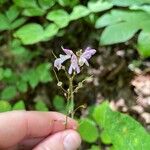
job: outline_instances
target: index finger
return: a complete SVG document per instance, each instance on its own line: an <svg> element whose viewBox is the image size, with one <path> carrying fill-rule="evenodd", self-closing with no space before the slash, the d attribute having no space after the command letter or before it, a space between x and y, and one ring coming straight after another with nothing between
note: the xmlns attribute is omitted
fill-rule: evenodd
<svg viewBox="0 0 150 150"><path fill-rule="evenodd" d="M10 147L16 144L20 141L26 138L44 137L49 135L50 134L60 131L65 130L65 124L66 116L62 114L55 112L46 112L28 111L11 111L13 112L1 113L0 116L0 148L5 148ZM77 122L70 118L68 118L67 127L67 129L73 129L77 128Z"/></svg>

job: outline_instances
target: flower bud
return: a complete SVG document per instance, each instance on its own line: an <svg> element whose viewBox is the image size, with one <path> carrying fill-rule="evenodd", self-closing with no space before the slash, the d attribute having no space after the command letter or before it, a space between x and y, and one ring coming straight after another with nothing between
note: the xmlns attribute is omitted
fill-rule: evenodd
<svg viewBox="0 0 150 150"><path fill-rule="evenodd" d="M57 84L57 86L61 87L63 83L59 81Z"/></svg>

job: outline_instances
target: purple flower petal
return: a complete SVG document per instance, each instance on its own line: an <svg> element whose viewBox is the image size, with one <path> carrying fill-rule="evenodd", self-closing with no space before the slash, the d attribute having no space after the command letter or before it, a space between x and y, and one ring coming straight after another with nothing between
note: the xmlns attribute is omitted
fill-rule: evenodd
<svg viewBox="0 0 150 150"><path fill-rule="evenodd" d="M85 64L88 66L89 66L88 60L92 57L92 54L93 56L96 52L96 50L94 49L89 48L91 47L87 47L81 56L80 55L79 61L79 65L82 66Z"/></svg>
<svg viewBox="0 0 150 150"><path fill-rule="evenodd" d="M61 69L62 65L63 62L72 57L68 55L60 55L60 58L57 58L54 62L54 67L56 67L59 71Z"/></svg>
<svg viewBox="0 0 150 150"><path fill-rule="evenodd" d="M74 54L72 50L68 49L62 47L62 49L66 54L71 56L72 55Z"/></svg>
<svg viewBox="0 0 150 150"><path fill-rule="evenodd" d="M80 68L78 64L78 60L76 55L74 53L71 58L71 65L70 65L68 73L71 74L72 74L73 70L78 74L79 72L80 74Z"/></svg>

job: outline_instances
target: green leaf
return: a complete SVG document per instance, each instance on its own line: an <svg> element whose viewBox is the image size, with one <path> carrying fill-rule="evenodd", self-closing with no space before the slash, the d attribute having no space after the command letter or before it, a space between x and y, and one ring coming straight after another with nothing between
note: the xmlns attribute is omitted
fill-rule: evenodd
<svg viewBox="0 0 150 150"><path fill-rule="evenodd" d="M138 43L137 47L139 54L143 57L150 57L150 30L148 31L145 30L141 31L141 32L138 38Z"/></svg>
<svg viewBox="0 0 150 150"><path fill-rule="evenodd" d="M108 45L117 43L121 43L126 41L132 38L134 35L139 29L133 24L131 24L126 22L124 23L125 22L113 25L106 27L102 34L100 39L100 43L103 45Z"/></svg>
<svg viewBox="0 0 150 150"><path fill-rule="evenodd" d="M13 105L13 110L25 110L25 106L24 101L21 100L17 102Z"/></svg>
<svg viewBox="0 0 150 150"><path fill-rule="evenodd" d="M17 84L17 88L20 92L24 93L27 92L28 88L28 86L26 82L22 81L18 81Z"/></svg>
<svg viewBox="0 0 150 150"><path fill-rule="evenodd" d="M24 9L23 14L25 16L31 17L36 16L43 16L45 12L43 9L36 7L34 8L28 8Z"/></svg>
<svg viewBox="0 0 150 150"><path fill-rule="evenodd" d="M9 22L8 18L4 15L0 13L0 31L3 30L8 30L10 28L9 23Z"/></svg>
<svg viewBox="0 0 150 150"><path fill-rule="evenodd" d="M59 29L57 25L52 23L48 25L45 29L44 34L45 40L50 39L51 38L57 34Z"/></svg>
<svg viewBox="0 0 150 150"><path fill-rule="evenodd" d="M79 129L78 129L81 136L83 140L89 143L97 142L96 141L99 135L98 134L98 130L96 126L95 122L89 119L85 118L86 119L81 119Z"/></svg>
<svg viewBox="0 0 150 150"><path fill-rule="evenodd" d="M10 100L15 97L17 93L16 88L17 87L12 86L8 86L2 91L1 95L1 99L8 100Z"/></svg>
<svg viewBox="0 0 150 150"><path fill-rule="evenodd" d="M105 144L111 144L112 143L110 138L107 132L106 131L105 129L103 132L102 130L102 133L100 135L101 141Z"/></svg>
<svg viewBox="0 0 150 150"><path fill-rule="evenodd" d="M39 76L38 76L36 71L31 69L28 73L28 76L27 76L29 83L32 88L34 88L38 85L39 81Z"/></svg>
<svg viewBox="0 0 150 150"><path fill-rule="evenodd" d="M100 146L94 145L93 144L89 150L101 150Z"/></svg>
<svg viewBox="0 0 150 150"><path fill-rule="evenodd" d="M3 73L3 76L6 78L10 78L12 75L12 70L10 68L6 68Z"/></svg>
<svg viewBox="0 0 150 150"><path fill-rule="evenodd" d="M113 146L115 150L149 150L150 144L150 136L140 124L132 118L130 116L116 112L113 111L109 108L108 103L107 104L106 102L102 104L96 107L96 108L93 115L96 121L101 128L108 133L108 135L110 138L112 142Z"/></svg>
<svg viewBox="0 0 150 150"><path fill-rule="evenodd" d="M13 22L11 24L11 29L16 29L17 28L26 22L27 19L23 17L18 19L17 19Z"/></svg>
<svg viewBox="0 0 150 150"><path fill-rule="evenodd" d="M113 7L113 4L109 2L103 2L99 1L93 2L95 1L89 1L88 3L88 7L91 12L99 12L107 10Z"/></svg>
<svg viewBox="0 0 150 150"><path fill-rule="evenodd" d="M54 24L55 22L58 26L58 27L62 28L67 26L69 24L70 18L69 20L69 15L66 11L62 9L57 9L59 10L54 10L49 12L46 17L48 20L53 21L54 21Z"/></svg>
<svg viewBox="0 0 150 150"><path fill-rule="evenodd" d="M32 7L37 7L37 5L36 0L13 0L14 4L17 6L25 8Z"/></svg>
<svg viewBox="0 0 150 150"><path fill-rule="evenodd" d="M150 1L148 0L109 0L109 2L111 2L115 5L120 6L124 6L124 7L128 6L137 5L146 4L150 3Z"/></svg>
<svg viewBox="0 0 150 150"><path fill-rule="evenodd" d="M55 3L57 1L53 0L38 0L38 2L41 8L44 9L48 9L52 7Z"/></svg>
<svg viewBox="0 0 150 150"><path fill-rule="evenodd" d="M0 112L4 112L12 110L11 109L11 105L6 101L0 100Z"/></svg>
<svg viewBox="0 0 150 150"><path fill-rule="evenodd" d="M7 12L6 10L6 15L10 22L14 21L19 15L20 12L16 6L12 5L8 10Z"/></svg>
<svg viewBox="0 0 150 150"><path fill-rule="evenodd" d="M56 95L53 100L53 105L57 111L61 111L65 109L65 105L64 98L60 96Z"/></svg>
<svg viewBox="0 0 150 150"><path fill-rule="evenodd" d="M36 101L35 108L37 111L48 111L48 107L46 105L43 101L38 101L37 103Z"/></svg>
<svg viewBox="0 0 150 150"><path fill-rule="evenodd" d="M73 8L72 14L71 12L70 16L70 20L77 20L78 19L86 16L89 15L90 11L89 9L84 6L80 5L76 6Z"/></svg>
<svg viewBox="0 0 150 150"><path fill-rule="evenodd" d="M32 44L42 41L44 37L44 31L41 25L39 24L34 23L31 23L27 24L22 27L16 31L14 35L15 37L20 39L23 43L23 44L28 45L28 44Z"/></svg>
<svg viewBox="0 0 150 150"><path fill-rule="evenodd" d="M40 64L36 69L36 76L38 76L39 80L40 81L44 83L49 82L47 81L52 81L52 75L50 73L51 64L49 63L42 63L44 64Z"/></svg>

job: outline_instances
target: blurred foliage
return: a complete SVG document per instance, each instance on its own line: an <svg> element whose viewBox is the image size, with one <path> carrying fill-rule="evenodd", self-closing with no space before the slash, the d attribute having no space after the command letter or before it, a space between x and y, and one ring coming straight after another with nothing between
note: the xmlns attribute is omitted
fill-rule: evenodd
<svg viewBox="0 0 150 150"><path fill-rule="evenodd" d="M84 48L85 46L92 45L96 50L100 46L110 46L121 43L137 50L141 58L145 58L150 57L150 0L89 0L85 1L73 0L12 0L8 1L4 0L0 0L0 112L25 109L30 110L34 109L41 111L55 110L57 111L64 112L65 108L65 101L63 97L58 95L53 75L52 74L52 60L53 62L51 51L57 54L62 45L75 49ZM112 112L105 103L97 108L91 105L88 109L90 113L89 117L85 119L81 119L81 124L79 130L84 141L92 144L90 149L95 150L100 149L97 141L100 139L104 144L112 144L114 150L123 149L121 150L131 149L148 150L150 146L148 141L150 138L139 124L129 117L116 112ZM92 116L94 110L95 122ZM104 128L102 133L98 128ZM39 95L40 99L35 100Z"/></svg>

